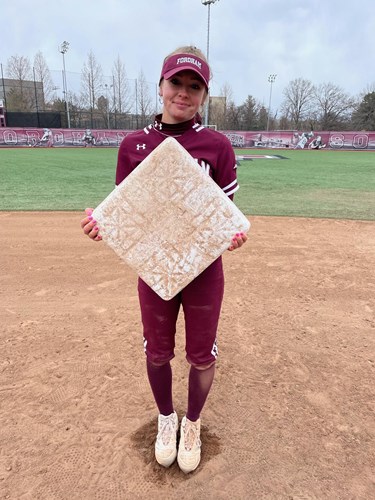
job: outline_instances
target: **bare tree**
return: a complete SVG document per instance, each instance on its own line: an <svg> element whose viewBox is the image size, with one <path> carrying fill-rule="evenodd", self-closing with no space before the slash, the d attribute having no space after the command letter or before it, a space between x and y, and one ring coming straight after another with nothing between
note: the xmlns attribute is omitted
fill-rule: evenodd
<svg viewBox="0 0 375 500"><path fill-rule="evenodd" d="M51 76L50 71L48 67L42 52L39 51L35 56L34 61L34 66L33 66L35 74L35 78L42 83L42 85L44 96L44 102L49 102L52 100L55 88Z"/></svg>
<svg viewBox="0 0 375 500"><path fill-rule="evenodd" d="M301 126L302 122L308 119L313 102L314 96L314 87L311 81L302 78L298 78L291 81L287 87L283 90L284 99L282 106L282 113L291 120L291 125L297 129Z"/></svg>
<svg viewBox="0 0 375 500"><path fill-rule="evenodd" d="M16 55L10 57L7 62L7 75L9 78L21 81L28 80L32 80L32 74L30 62L28 58L21 56Z"/></svg>
<svg viewBox="0 0 375 500"><path fill-rule="evenodd" d="M220 91L220 95L226 98L226 102L229 103L233 102L233 90L229 83L227 82L225 82L221 88Z"/></svg>
<svg viewBox="0 0 375 500"><path fill-rule="evenodd" d="M13 109L15 111L30 111L33 107L34 98L32 97L35 91L33 85L29 85L32 79L32 73L29 59L23 56L14 55L10 57L7 62L6 70L8 78L12 79L17 81L7 96L7 105L9 109Z"/></svg>
<svg viewBox="0 0 375 500"><path fill-rule="evenodd" d="M84 65L81 75L81 95L83 103L90 108L92 112L97 106L97 100L103 91L103 72L101 66L97 62L95 57L92 51L89 52L88 58Z"/></svg>
<svg viewBox="0 0 375 500"><path fill-rule="evenodd" d="M147 121L153 113L153 99L151 98L149 85L145 79L145 75L141 69L136 84L136 98L137 112L136 114L140 116L143 127Z"/></svg>
<svg viewBox="0 0 375 500"><path fill-rule="evenodd" d="M220 96L224 105L219 107L210 107L211 121L214 124L216 124L219 130L223 130L227 128L227 122L228 108L233 102L233 91L229 83L225 82L223 86L221 87L220 92Z"/></svg>
<svg viewBox="0 0 375 500"><path fill-rule="evenodd" d="M226 96L214 96L209 98L209 121L212 125L216 125L217 129L223 129L224 122L226 110Z"/></svg>
<svg viewBox="0 0 375 500"><path fill-rule="evenodd" d="M331 83L324 83L314 88L314 96L316 107L316 113L320 128L324 130L333 130L343 126L350 119L350 115L355 106L355 100L346 93L338 86Z"/></svg>
<svg viewBox="0 0 375 500"><path fill-rule="evenodd" d="M127 78L126 70L125 65L118 56L113 65L112 71L113 87L112 109L116 112L118 111L120 113L125 112L125 113L129 112L133 105L133 100L132 98L129 80Z"/></svg>

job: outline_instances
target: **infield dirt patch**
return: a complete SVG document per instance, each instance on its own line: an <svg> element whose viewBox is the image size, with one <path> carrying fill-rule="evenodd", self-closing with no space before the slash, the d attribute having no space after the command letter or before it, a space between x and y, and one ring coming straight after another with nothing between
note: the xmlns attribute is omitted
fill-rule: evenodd
<svg viewBox="0 0 375 500"><path fill-rule="evenodd" d="M82 234L79 223L83 213L50 213L1 212L0 365L0 498L32 500L199 499L369 499L375 497L374 411L375 407L374 372L375 222L289 218L251 217L250 241L240 250L225 253L226 289L219 331L219 358L214 386L202 415L202 463L195 473L185 476L175 463L167 470L155 463L153 453L157 414L146 376L135 275L105 244L92 242ZM184 357L183 319L179 318L176 357L173 361L175 407L181 419L185 411L188 367Z"/></svg>

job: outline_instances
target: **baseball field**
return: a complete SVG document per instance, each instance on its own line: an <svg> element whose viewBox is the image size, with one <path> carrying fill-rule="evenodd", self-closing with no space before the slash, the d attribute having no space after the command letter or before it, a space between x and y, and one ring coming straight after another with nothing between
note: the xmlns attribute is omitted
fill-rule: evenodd
<svg viewBox="0 0 375 500"><path fill-rule="evenodd" d="M91 242L80 229L83 208L97 205L113 188L117 149L44 149L0 149L1 288L0 317L0 498L29 500L226 499L242 500L373 499L375 490L375 398L374 379L375 357L375 152L328 151L261 151L271 156L280 154L284 159L261 158L239 162L238 175L241 187L234 200L252 223L247 244L238 251L224 253L226 288L219 330L217 374L202 417L202 463L195 473L185 476L174 463L169 470L157 465L152 454L158 416L146 376L135 274L103 243ZM176 357L173 361L175 408L181 418L186 410L188 366L184 358L183 317L179 317Z"/></svg>

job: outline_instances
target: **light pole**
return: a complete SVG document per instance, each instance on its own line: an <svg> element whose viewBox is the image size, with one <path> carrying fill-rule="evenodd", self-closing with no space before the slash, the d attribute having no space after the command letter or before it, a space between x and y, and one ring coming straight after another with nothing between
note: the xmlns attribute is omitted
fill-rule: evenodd
<svg viewBox="0 0 375 500"><path fill-rule="evenodd" d="M108 84L104 84L105 89L106 93L106 105L107 123L107 127L109 130L110 126L110 122L109 105L109 101L108 88L111 87L112 87L112 85L108 86Z"/></svg>
<svg viewBox="0 0 375 500"><path fill-rule="evenodd" d="M63 58L63 91L66 109L67 116L68 128L70 128L70 117L68 101L67 96L68 89L67 88L66 72L65 65L65 55L69 47L69 42L65 41L64 41L59 48L59 52L62 54Z"/></svg>
<svg viewBox="0 0 375 500"><path fill-rule="evenodd" d="M270 74L268 78L268 82L270 83L270 88L269 105L268 109L267 128L267 132L269 131L270 113L271 108L272 90L273 82L274 84L277 75L275 74Z"/></svg>
<svg viewBox="0 0 375 500"><path fill-rule="evenodd" d="M113 94L113 100L114 118L114 128L117 129L117 125L116 108L116 90L115 81L115 77L116 76L112 75L112 79L113 83L112 82Z"/></svg>
<svg viewBox="0 0 375 500"><path fill-rule="evenodd" d="M201 3L206 6L207 5L208 6L207 27L207 47L206 54L207 62L209 62L209 52L210 32L210 9L211 5L220 0L201 0ZM209 124L208 123L209 107L209 96L207 96L206 104L205 109L205 125Z"/></svg>

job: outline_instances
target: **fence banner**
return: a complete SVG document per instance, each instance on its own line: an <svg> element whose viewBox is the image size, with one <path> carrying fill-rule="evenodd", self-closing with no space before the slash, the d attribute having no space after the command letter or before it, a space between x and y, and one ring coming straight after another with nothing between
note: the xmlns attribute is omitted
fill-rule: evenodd
<svg viewBox="0 0 375 500"><path fill-rule="evenodd" d="M255 148L259 149L266 148L312 149L359 150L375 150L375 132L343 131L321 131L317 132L285 131L254 132L248 131L219 131L228 138L234 148ZM0 147L118 147L125 136L134 130L86 129L67 129L15 128L5 127L0 129Z"/></svg>
<svg viewBox="0 0 375 500"><path fill-rule="evenodd" d="M339 149L362 150L375 150L375 132L343 131L317 131L311 132L287 131L254 132L232 131L222 131L222 133L228 137L233 147L240 148L279 148L302 149Z"/></svg>
<svg viewBox="0 0 375 500"><path fill-rule="evenodd" d="M97 147L118 147L124 137L129 133L134 132L131 130L95 130L87 129L83 130L77 129L57 129L19 128L0 128L0 147Z"/></svg>

